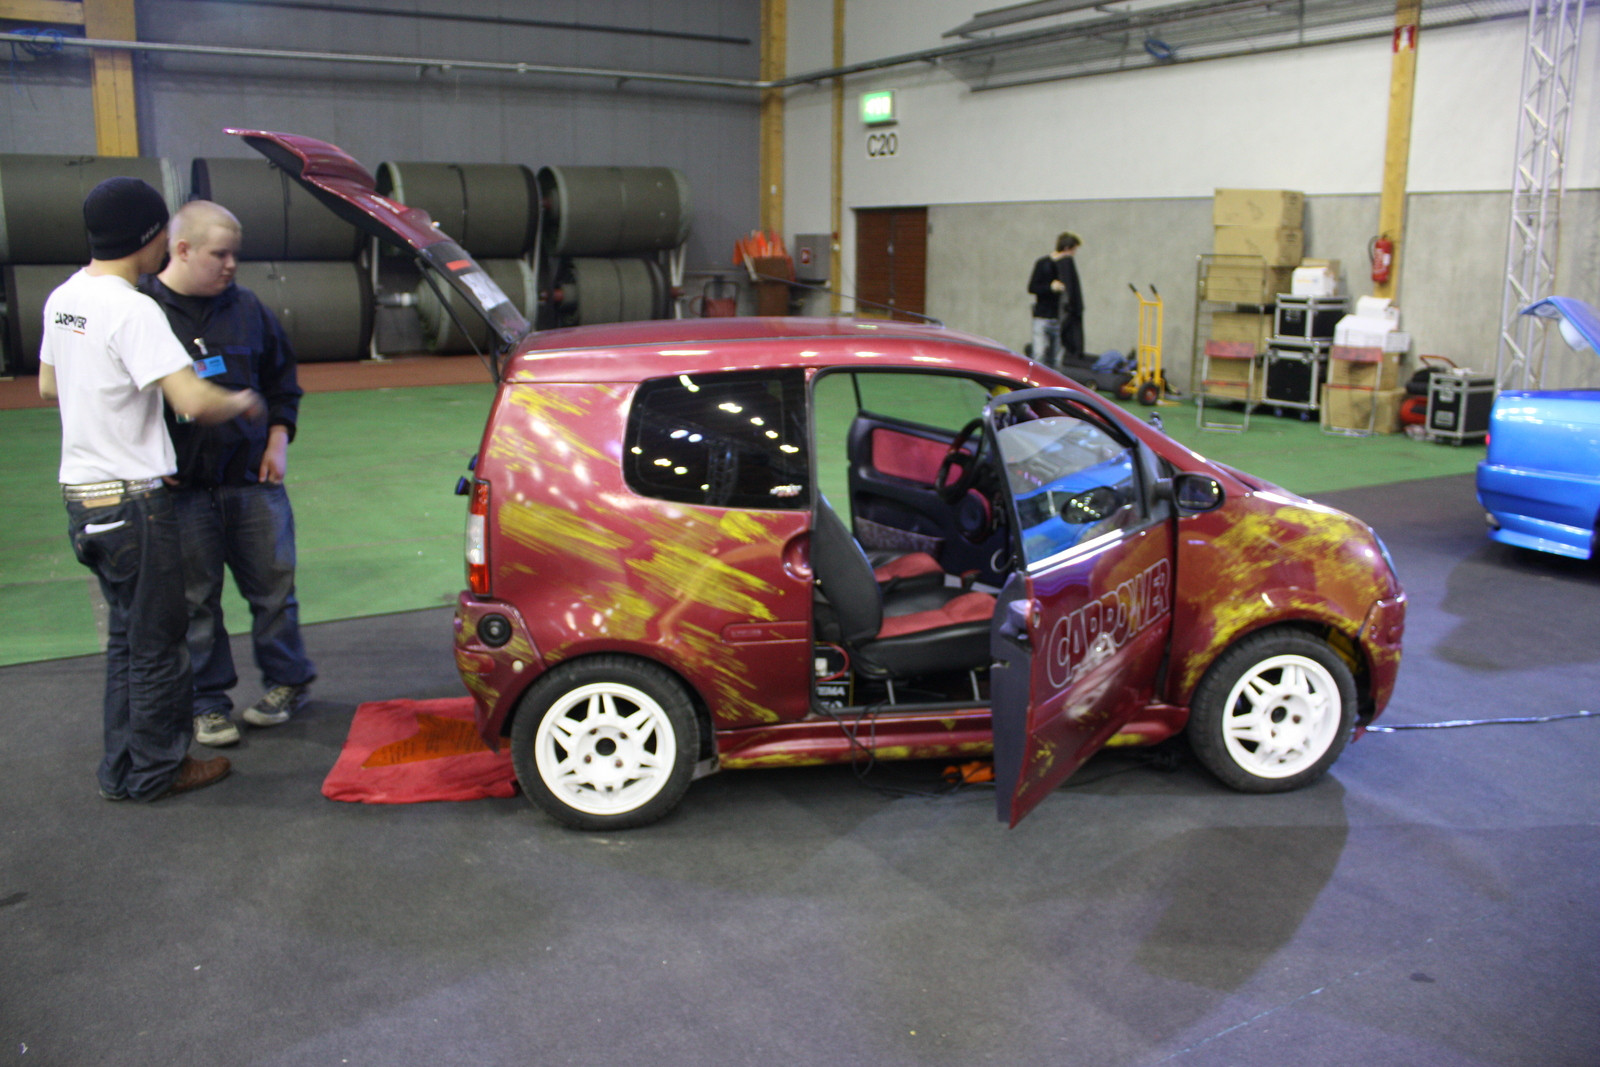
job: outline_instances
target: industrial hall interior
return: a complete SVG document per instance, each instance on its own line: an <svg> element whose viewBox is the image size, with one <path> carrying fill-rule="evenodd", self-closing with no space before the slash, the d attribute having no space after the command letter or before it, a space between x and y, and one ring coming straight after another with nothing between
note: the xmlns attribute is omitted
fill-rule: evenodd
<svg viewBox="0 0 1600 1067"><path fill-rule="evenodd" d="M1600 4L1561 0L0 0L0 1064L557 1064L1592 1067L1600 1052L1600 161Z"/></svg>

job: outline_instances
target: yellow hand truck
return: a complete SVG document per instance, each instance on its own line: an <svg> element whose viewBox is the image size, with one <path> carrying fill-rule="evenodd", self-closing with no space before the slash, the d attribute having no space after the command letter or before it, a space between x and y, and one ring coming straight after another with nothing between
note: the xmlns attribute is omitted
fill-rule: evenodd
<svg viewBox="0 0 1600 1067"><path fill-rule="evenodd" d="M1128 284L1139 302L1138 343L1135 374L1122 388L1122 396L1134 398L1143 406L1176 403L1162 398L1172 391L1165 377L1162 361L1162 342L1164 319L1163 301L1155 285L1150 285L1152 296L1147 300L1133 283Z"/></svg>

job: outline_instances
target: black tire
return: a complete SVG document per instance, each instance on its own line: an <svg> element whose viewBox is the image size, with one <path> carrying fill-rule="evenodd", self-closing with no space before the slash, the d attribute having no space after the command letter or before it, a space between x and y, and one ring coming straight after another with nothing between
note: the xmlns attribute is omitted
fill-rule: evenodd
<svg viewBox="0 0 1600 1067"><path fill-rule="evenodd" d="M1198 760L1223 783L1245 793L1285 792L1303 787L1321 776L1336 761L1354 730L1357 693L1350 667L1327 643L1303 631L1276 630L1245 637L1216 660L1196 689L1186 732Z"/></svg>
<svg viewBox="0 0 1600 1067"><path fill-rule="evenodd" d="M1155 406L1161 398L1162 390L1160 383L1151 381L1140 386L1137 392L1137 402L1144 406Z"/></svg>
<svg viewBox="0 0 1600 1067"><path fill-rule="evenodd" d="M521 700L511 734L513 764L521 787L530 800L559 821L582 830L618 830L642 826L659 820L678 804L691 782L699 749L699 724L687 692L676 677L656 664L621 656L598 656L558 666L535 682Z"/></svg>

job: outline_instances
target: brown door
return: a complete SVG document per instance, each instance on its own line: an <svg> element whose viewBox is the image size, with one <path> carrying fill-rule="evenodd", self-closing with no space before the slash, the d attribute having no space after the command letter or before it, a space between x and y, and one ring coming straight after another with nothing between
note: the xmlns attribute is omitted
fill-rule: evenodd
<svg viewBox="0 0 1600 1067"><path fill-rule="evenodd" d="M856 273L860 302L855 313L866 316L889 317L908 321L919 320L925 310L927 227L927 208L862 209L856 212Z"/></svg>

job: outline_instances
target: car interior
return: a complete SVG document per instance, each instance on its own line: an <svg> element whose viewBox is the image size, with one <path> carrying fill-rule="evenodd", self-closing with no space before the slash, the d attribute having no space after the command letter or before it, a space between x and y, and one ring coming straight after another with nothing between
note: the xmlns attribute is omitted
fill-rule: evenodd
<svg viewBox="0 0 1600 1067"><path fill-rule="evenodd" d="M835 372L814 383L818 480L813 522L814 640L818 647L815 702L827 709L897 708L906 711L987 702L990 632L996 594L1016 565L1011 524L1021 522L1023 563L1028 566L1140 521L1144 513L1132 444L1113 435L1110 427L1045 404L1000 413L997 422L1002 464L988 456L979 411L1006 386L962 376L887 372ZM1016 518L1011 518L1006 489L1015 502Z"/></svg>

